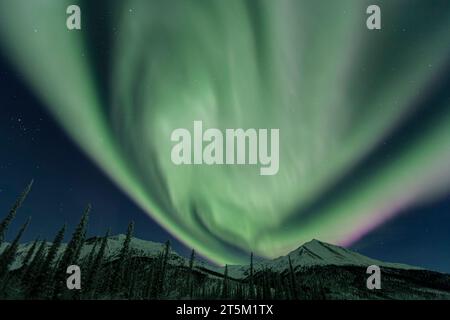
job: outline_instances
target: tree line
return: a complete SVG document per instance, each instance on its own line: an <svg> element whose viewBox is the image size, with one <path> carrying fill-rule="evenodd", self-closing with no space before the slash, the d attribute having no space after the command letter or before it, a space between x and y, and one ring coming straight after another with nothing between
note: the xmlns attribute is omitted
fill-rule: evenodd
<svg viewBox="0 0 450 320"><path fill-rule="evenodd" d="M151 256L144 255L132 246L134 223L130 222L119 252L115 255L108 254L108 241L112 233L108 229L103 236L87 238L87 229L92 206L87 205L67 245L62 244L68 229L66 223L60 228L50 243L45 239L36 238L23 255L22 261L17 260L20 241L31 221L31 217L27 218L11 242L6 245L4 240L7 230L32 188L32 180L15 202L10 210L0 223L0 248L4 247L0 252L0 299L50 299L54 300L71 299L254 299L298 299L324 297L323 289L313 285L306 286L299 283L289 256L289 268L284 272L276 272L266 268L255 270L252 252L246 277L242 279L235 279L229 276L227 265L222 275L196 265L196 252L192 250L189 260L185 259L174 261L177 256L171 250L170 240L165 243L159 254ZM69 265L78 265L81 270L81 290L69 290L66 285L67 274L66 270ZM86 250L90 246L89 252L81 253Z"/></svg>

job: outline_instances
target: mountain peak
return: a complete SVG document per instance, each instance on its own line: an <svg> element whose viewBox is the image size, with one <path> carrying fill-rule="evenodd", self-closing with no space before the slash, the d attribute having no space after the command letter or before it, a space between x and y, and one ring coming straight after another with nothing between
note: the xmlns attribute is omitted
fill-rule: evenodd
<svg viewBox="0 0 450 320"><path fill-rule="evenodd" d="M312 240L307 242L302 245L302 246L315 245L321 245L325 244L321 241L316 239L312 239Z"/></svg>
<svg viewBox="0 0 450 320"><path fill-rule="evenodd" d="M294 268L301 267L306 267L320 265L330 265L343 266L347 265L367 267L371 265L377 265L382 267L386 267L404 269L420 269L418 268L402 264L390 263L384 262L367 257L347 249L315 239L305 243L285 256L280 257L267 263L275 269L275 270L284 269L286 268L288 257L289 257Z"/></svg>

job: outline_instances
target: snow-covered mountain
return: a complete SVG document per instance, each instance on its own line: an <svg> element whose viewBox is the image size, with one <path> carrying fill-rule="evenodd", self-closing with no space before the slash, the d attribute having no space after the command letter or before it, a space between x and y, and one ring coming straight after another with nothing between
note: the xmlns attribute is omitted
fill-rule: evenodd
<svg viewBox="0 0 450 320"><path fill-rule="evenodd" d="M384 262L374 259L365 256L350 250L323 242L315 239L304 244L287 255L271 260L260 260L254 261L254 270L270 269L277 272L282 272L289 269L289 256L293 267L296 270L307 267L332 265L339 266L357 266L366 267L374 265L396 269L411 270L420 270L420 268L404 264ZM240 278L247 276L248 274L249 265L237 265L233 266L228 266L228 272L231 277Z"/></svg>
<svg viewBox="0 0 450 320"><path fill-rule="evenodd" d="M130 243L130 247L134 256L151 257L155 257L164 250L164 244L155 242L138 239L133 237ZM113 260L119 255L126 237L124 234L119 234L108 238L105 254L108 259ZM10 269L13 270L20 267L28 251L34 243L32 242L29 242L19 245L14 263L11 265ZM88 256L92 249L96 241L98 241L96 250L99 250L101 238L88 238L81 251L80 258L82 259ZM183 264L187 260L172 250L169 259L169 263L176 264ZM63 243L58 251L58 255L61 256L65 249L67 244ZM0 247L0 253L10 244L4 242ZM46 245L48 249L53 244L47 241Z"/></svg>
<svg viewBox="0 0 450 320"><path fill-rule="evenodd" d="M389 263L373 259L344 248L326 243L317 240L313 240L304 244L287 255L272 260L266 259L254 259L254 272L266 269L278 272L282 272L289 269L289 256L294 270L314 266L324 266L328 265L339 266L357 266L366 267L370 265L376 265L395 269L412 270L420 270L420 268L403 264ZM155 257L164 250L165 244L143 240L136 238L132 238L130 245L133 255L143 257ZM110 260L114 260L119 254L126 236L124 234L108 237L106 255ZM249 264L243 265L228 265L228 274L231 278L240 279L248 276ZM32 245L31 241L30 243L20 244L17 254L16 259L10 269L18 269L22 264L23 259ZM210 264L204 261L196 261L195 267L204 272L211 271L211 273L223 274L225 268ZM182 256L172 250L169 260L169 264L188 266L188 258ZM81 258L86 257L91 251L94 244L100 238L90 238L86 242L81 252ZM59 253L61 255L67 245L62 243ZM1 252L6 246L5 242L0 249ZM51 242L46 244L51 247Z"/></svg>
<svg viewBox="0 0 450 320"><path fill-rule="evenodd" d="M283 256L273 260L268 263L269 267L276 271L281 271L285 269L288 264L288 255L291 259L291 261L294 268L311 266L314 265L331 265L342 266L346 265L363 266L377 265L381 267L386 267L400 269L420 269L420 268L403 264L383 262L382 261L370 258L350 250L344 248L319 241L315 239L306 243L290 253L286 256Z"/></svg>
<svg viewBox="0 0 450 320"><path fill-rule="evenodd" d="M264 283L271 285L271 290L286 299L442 299L450 299L450 275L434 272L403 264L389 263L373 259L347 249L312 239L287 255L272 260L255 257L253 263L254 275L252 279L259 289L264 288ZM195 275L196 286L208 292L208 297L219 297L224 279L224 267L216 266L200 259L196 259L193 273L185 269L189 264L189 257L184 257L172 250L168 259L171 291L165 294L170 298L180 298L178 288L183 287L188 275ZM165 248L164 244L132 238L130 244L132 255L141 267L140 272L145 275L140 281L149 281L149 273L153 279L150 259L158 258ZM237 288L249 283L250 267L248 263L243 265L229 265L227 271L229 284ZM370 265L376 265L382 268L383 290L368 290L366 286L367 275L366 268ZM113 265L123 246L125 235L110 236L107 241L106 257ZM33 243L20 244L12 269L21 268L23 260ZM82 260L89 255L95 243L100 243L101 238L90 238L85 243L81 253ZM57 254L61 256L66 246L64 243ZM289 259L294 270L294 276L290 272ZM295 286L290 285L291 279L295 279ZM4 250L7 245L5 242L0 248ZM86 260L80 262L82 267ZM48 248L52 244L47 242Z"/></svg>

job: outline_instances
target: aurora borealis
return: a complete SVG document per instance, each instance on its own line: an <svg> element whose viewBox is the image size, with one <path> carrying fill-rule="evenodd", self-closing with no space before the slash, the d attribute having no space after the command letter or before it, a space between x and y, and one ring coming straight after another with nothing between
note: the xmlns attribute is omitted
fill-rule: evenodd
<svg viewBox="0 0 450 320"><path fill-rule="evenodd" d="M145 0L101 1L94 6L87 1L79 3L83 16L83 30L69 32L65 27L66 7L77 2L62 0L0 0L0 45L34 91L80 148L145 211L178 238L211 259L221 263L239 263L250 250L261 256L277 257L314 238L347 246L405 209L446 194L450 187L450 94L447 87L450 58L450 3L446 1L375 1L382 8L383 30L370 31L365 28L366 7L373 2L354 0L332 1L302 0L256 1L233 0L149 1ZM280 128L280 169L276 176L259 176L253 166L175 166L170 160L170 134L175 128L189 127L198 119L210 128ZM107 42L108 53L96 51L98 45L88 34L95 32L96 17L89 10L109 11Z"/></svg>

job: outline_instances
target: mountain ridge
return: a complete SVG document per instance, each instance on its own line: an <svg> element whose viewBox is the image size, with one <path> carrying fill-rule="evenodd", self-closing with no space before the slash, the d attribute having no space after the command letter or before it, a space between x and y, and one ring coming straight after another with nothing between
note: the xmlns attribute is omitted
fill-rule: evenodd
<svg viewBox="0 0 450 320"><path fill-rule="evenodd" d="M350 266L367 267L370 265L376 265L381 267L405 270L426 270L419 267L399 263L385 262L365 256L354 251L314 239L303 244L296 249L283 256L273 259L255 258L253 263L255 272L265 269L270 269L277 272L283 272L289 268L289 256L294 270L317 266ZM130 245L133 256L150 257L156 257L164 248L165 244L132 237ZM125 238L125 234L116 234L108 237L106 256L112 261L118 256L122 245ZM248 274L250 263L239 265L228 265L228 275L233 278L238 279L245 278ZM33 242L28 242L19 245L16 258L10 270L19 269L27 251L31 246ZM218 274L223 274L224 270L224 266L217 266L202 260L197 260L195 263L195 268L207 272L208 270ZM189 259L179 254L172 249L168 262L174 265L188 265ZM100 237L93 237L87 239L81 253L81 259L86 258L95 242ZM61 255L67 245L64 242L58 250L58 255ZM7 243L3 243L0 249L0 253L6 247ZM52 242L46 242L48 248Z"/></svg>
<svg viewBox="0 0 450 320"><path fill-rule="evenodd" d="M285 255L271 260L253 257L253 273L250 267L250 255L248 264L221 266L214 265L199 258L190 266L190 259L172 250L165 256L166 244L144 240L134 237L130 238L127 264L122 275L124 280L121 292L114 296L109 283L114 269L124 261L120 254L127 236L120 234L108 237L105 254L101 258L102 262L96 270L97 276L94 282L88 281L97 288L84 297L91 299L95 297L101 299L119 298L170 299L217 299L226 297L236 299L251 299L255 298L299 300L334 299L450 299L450 274L437 272L403 264L386 262L370 258L351 250L313 239ZM9 289L10 294L16 297L21 288L20 279L23 260L34 242L20 244L10 271L16 285ZM80 252L80 257L76 263L82 270L84 277L89 277L90 260L93 247L103 237L94 237L86 240ZM370 264L381 267L382 290L368 290L367 285L367 268ZM56 262L61 258L67 245L62 243L57 253ZM191 281L196 284L189 290ZM47 248L51 246L51 242L46 242ZM100 246L96 246L97 253Z"/></svg>

